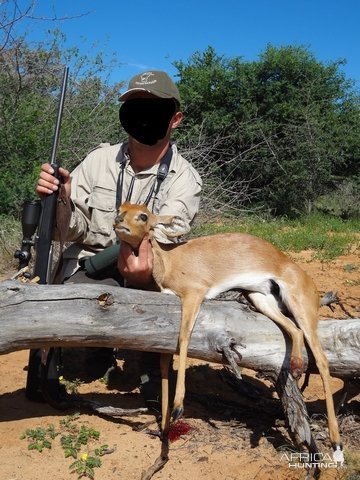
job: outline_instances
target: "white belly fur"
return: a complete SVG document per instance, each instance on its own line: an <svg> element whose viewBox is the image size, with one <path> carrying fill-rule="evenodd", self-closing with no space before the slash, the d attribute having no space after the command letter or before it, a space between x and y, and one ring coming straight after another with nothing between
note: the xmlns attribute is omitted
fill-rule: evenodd
<svg viewBox="0 0 360 480"><path fill-rule="evenodd" d="M174 291L168 288L161 289L161 292L164 293L169 294L176 295Z"/></svg>
<svg viewBox="0 0 360 480"><path fill-rule="evenodd" d="M266 294L270 293L270 281L273 277L269 274L254 274L249 273L245 274L236 274L228 278L224 281L220 283L213 285L208 291L205 297L206 299L210 299L215 298L219 294L234 288L237 288L250 291L254 291Z"/></svg>

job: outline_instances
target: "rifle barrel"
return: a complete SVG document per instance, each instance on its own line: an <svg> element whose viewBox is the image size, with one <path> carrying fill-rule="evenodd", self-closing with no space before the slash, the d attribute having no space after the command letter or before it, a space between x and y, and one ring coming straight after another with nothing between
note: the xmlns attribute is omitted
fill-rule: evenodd
<svg viewBox="0 0 360 480"><path fill-rule="evenodd" d="M56 154L59 140L61 124L62 117L65 99L66 89L68 78L69 71L69 67L65 65L64 69L63 78L61 89L60 97L58 106L58 110L55 128L51 153L50 164L56 164Z"/></svg>

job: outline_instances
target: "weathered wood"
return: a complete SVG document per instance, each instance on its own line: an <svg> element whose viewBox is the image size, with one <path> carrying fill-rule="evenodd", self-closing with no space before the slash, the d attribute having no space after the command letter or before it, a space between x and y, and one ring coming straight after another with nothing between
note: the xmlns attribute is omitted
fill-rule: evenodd
<svg viewBox="0 0 360 480"><path fill-rule="evenodd" d="M13 281L0 282L0 354L24 349L57 346L109 346L127 349L164 352L176 352L181 309L179 298L170 295L96 284L36 285ZM226 363L221 349L230 347L234 354L234 359L238 365L263 372L277 373L288 364L290 352L290 342L272 321L242 304L226 301L205 301L202 307L192 335L189 351L189 357L219 363ZM342 378L360 377L360 323L359 319L319 321L319 333L323 347L328 358L332 375ZM313 359L304 352L304 356L311 370L315 370Z"/></svg>

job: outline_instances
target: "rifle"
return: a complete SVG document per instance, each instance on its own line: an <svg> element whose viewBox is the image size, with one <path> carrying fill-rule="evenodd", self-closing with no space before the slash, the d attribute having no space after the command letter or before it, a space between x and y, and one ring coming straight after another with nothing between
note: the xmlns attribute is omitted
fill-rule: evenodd
<svg viewBox="0 0 360 480"><path fill-rule="evenodd" d="M35 245L36 255L33 276L39 278L38 284L47 284L52 282L51 277L53 249L53 244L52 240L56 221L56 211L58 199L58 191L46 196L43 200L28 201L24 203L22 218L23 237L22 244L22 250L15 251L15 258L19 258L19 269L23 269L29 262L31 258L31 247ZM26 397L31 400L39 401L44 400L61 409L61 390L59 380L59 366L61 358L61 348L52 348L47 352L41 349L30 349L26 389ZM54 176L60 180L59 170L60 166L56 159L57 148L59 140L62 115L68 78L69 68L65 66L64 70L51 153L50 163L54 171ZM36 241L32 240L37 229Z"/></svg>

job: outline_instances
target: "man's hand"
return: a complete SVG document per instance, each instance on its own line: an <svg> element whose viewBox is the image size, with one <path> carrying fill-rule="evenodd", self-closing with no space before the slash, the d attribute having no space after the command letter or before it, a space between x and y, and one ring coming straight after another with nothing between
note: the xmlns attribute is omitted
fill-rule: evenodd
<svg viewBox="0 0 360 480"><path fill-rule="evenodd" d="M45 195L51 194L59 189L59 180L54 177L54 171L50 164L46 163L41 166L41 170L40 174L36 188L36 191L39 197L43 197ZM59 173L62 178L62 182L64 186L67 198L70 199L71 187L71 180L69 171L61 167L59 169Z"/></svg>
<svg viewBox="0 0 360 480"><path fill-rule="evenodd" d="M139 287L145 287L151 284L152 280L153 258L153 254L150 242L147 235L146 235L139 246L138 252L137 256L130 245L122 241L118 259L118 269L121 274L127 281L130 286Z"/></svg>

